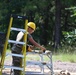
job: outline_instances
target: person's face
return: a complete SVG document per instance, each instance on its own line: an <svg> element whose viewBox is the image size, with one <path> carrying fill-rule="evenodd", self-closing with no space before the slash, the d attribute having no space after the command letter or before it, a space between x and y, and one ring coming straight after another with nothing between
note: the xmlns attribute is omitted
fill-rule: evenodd
<svg viewBox="0 0 76 75"><path fill-rule="evenodd" d="M35 30L30 27L28 27L28 32L31 34L34 32L34 31Z"/></svg>

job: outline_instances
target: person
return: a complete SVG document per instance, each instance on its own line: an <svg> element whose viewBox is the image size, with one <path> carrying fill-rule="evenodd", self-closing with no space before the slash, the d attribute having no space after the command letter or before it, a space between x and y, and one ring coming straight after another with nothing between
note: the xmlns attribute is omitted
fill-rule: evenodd
<svg viewBox="0 0 76 75"><path fill-rule="evenodd" d="M31 34L34 33L35 29L36 31L36 24L33 22L28 22L27 26L28 25L27 31L28 31L27 37L27 41L31 42L34 46L40 48L41 51L44 52L45 52L46 48L42 46L34 40ZM14 44L12 48L12 53L21 54L22 52L22 45L18 44ZM22 59L23 58L19 57L12 56L13 60L13 66L15 66L19 67L20 65L20 61L21 63ZM23 39L24 31L23 33L22 31L18 33L16 39L16 41L22 41ZM28 48L33 48L33 46L29 45L27 45L27 53L29 51L33 51L30 49ZM20 75L20 71L18 70L14 70L14 75Z"/></svg>

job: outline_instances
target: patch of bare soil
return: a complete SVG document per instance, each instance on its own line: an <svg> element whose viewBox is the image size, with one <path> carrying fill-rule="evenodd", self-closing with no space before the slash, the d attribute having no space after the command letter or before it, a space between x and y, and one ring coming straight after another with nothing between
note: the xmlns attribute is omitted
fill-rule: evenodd
<svg viewBox="0 0 76 75"><path fill-rule="evenodd" d="M64 62L59 61L55 61L54 63L53 61L53 68L55 75L59 75L57 74L62 70L66 70L70 72L71 74L72 75L76 75L75 73L76 71L76 63ZM28 67L27 65L26 71L33 71L37 72L41 70L40 69L39 66L33 66L29 65ZM8 69L4 70L2 75L10 75L10 71L11 70ZM47 75L50 75L48 68L45 67L45 74L47 71Z"/></svg>
<svg viewBox="0 0 76 75"><path fill-rule="evenodd" d="M76 63L67 62L55 61L57 62L53 62L53 68L55 73L59 72L58 73L61 71L67 71L72 75L76 75Z"/></svg>
<svg viewBox="0 0 76 75"><path fill-rule="evenodd" d="M67 70L71 72L76 72L76 63L67 62L55 61L57 62L53 62L54 71L55 70Z"/></svg>

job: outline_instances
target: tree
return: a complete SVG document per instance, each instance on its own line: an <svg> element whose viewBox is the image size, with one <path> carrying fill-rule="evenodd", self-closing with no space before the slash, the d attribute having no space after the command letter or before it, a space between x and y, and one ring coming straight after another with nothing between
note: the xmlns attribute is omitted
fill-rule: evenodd
<svg viewBox="0 0 76 75"><path fill-rule="evenodd" d="M65 8L75 7L76 0L71 0L67 1L67 0L62 1L58 0L37 0L39 1L33 0L26 0L28 1L22 0L0 0L0 30L4 32L6 32L9 24L10 15L13 14L15 14L24 16L24 15L28 16L29 21L34 21L36 23L37 27L36 32L35 31L34 36L36 40L37 41L43 45L50 45L50 46L54 44L54 47L57 48L59 47L62 41L63 37L61 34L61 31L63 31L67 30L68 32L72 30L73 29L75 29L76 25L76 16L71 17L72 14L73 16L73 12L75 16L76 10L65 10ZM22 25L22 23L15 21L15 24L14 25L18 27L20 25ZM40 22L40 18L42 18L43 22L41 24ZM14 38L13 34L12 37L13 38ZM56 6L56 10L55 8Z"/></svg>
<svg viewBox="0 0 76 75"><path fill-rule="evenodd" d="M55 15L55 26L54 39L54 48L58 48L60 45L60 34L61 30L60 32L61 28L61 0L55 0L55 8L56 6Z"/></svg>

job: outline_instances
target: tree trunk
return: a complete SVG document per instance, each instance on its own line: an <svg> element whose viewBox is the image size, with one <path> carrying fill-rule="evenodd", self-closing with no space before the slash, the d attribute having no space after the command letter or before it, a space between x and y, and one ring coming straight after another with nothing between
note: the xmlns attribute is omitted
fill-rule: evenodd
<svg viewBox="0 0 76 75"><path fill-rule="evenodd" d="M61 2L60 1L62 0L56 0L55 3L56 8L55 17L55 29L54 42L54 48L58 48L60 45L60 35L61 23Z"/></svg>

